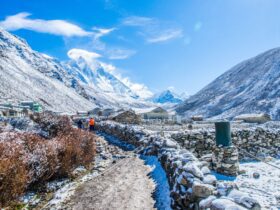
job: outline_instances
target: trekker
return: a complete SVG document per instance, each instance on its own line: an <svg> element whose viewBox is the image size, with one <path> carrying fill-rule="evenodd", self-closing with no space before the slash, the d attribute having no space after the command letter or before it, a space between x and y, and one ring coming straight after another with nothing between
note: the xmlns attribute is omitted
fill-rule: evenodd
<svg viewBox="0 0 280 210"><path fill-rule="evenodd" d="M77 123L78 128L81 129L83 128L83 123L81 119L79 119Z"/></svg>
<svg viewBox="0 0 280 210"><path fill-rule="evenodd" d="M89 131L94 131L94 127L95 123L94 119L91 117L89 121Z"/></svg>

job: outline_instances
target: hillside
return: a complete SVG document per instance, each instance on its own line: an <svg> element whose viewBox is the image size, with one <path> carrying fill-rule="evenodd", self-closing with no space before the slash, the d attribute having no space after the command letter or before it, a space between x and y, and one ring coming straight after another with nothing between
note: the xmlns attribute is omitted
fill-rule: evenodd
<svg viewBox="0 0 280 210"><path fill-rule="evenodd" d="M48 109L56 111L68 111L83 110L96 106L84 97L84 89L77 83L77 89L71 88L71 82L75 80L68 76L66 72L59 63L51 59L44 55L32 50L25 41L1 29L0 30L0 76L1 80L0 85L0 98L10 98L18 100L35 100L41 103Z"/></svg>
<svg viewBox="0 0 280 210"><path fill-rule="evenodd" d="M47 109L55 111L66 111L89 110L97 106L102 107L127 108L147 108L153 104L145 101L141 94L150 94L149 90L144 89L137 92L134 91L106 69L106 64L99 61L93 57L89 57L81 50L75 49L68 51L69 61L63 63L54 58L35 51L22 39L0 28L0 73L1 83L0 98L10 98L16 100L34 100L39 102Z"/></svg>
<svg viewBox="0 0 280 210"><path fill-rule="evenodd" d="M259 113L264 112L272 115L273 119L280 119L280 48L275 48L243 62L235 66L220 76L197 93L189 98L176 108L177 112L186 116L187 117L194 115L202 115L208 118L231 118L237 115L245 113Z"/></svg>

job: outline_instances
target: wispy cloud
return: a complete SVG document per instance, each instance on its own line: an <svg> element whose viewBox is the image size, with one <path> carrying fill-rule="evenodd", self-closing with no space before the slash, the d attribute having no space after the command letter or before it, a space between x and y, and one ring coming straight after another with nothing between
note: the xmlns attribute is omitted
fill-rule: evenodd
<svg viewBox="0 0 280 210"><path fill-rule="evenodd" d="M145 26L153 24L157 23L156 22L156 20L152 18L139 16L131 16L129 17L128 17L124 19L123 18L122 24L128 26Z"/></svg>
<svg viewBox="0 0 280 210"><path fill-rule="evenodd" d="M9 31L13 31L21 29L25 29L43 33L46 33L68 37L77 36L88 36L92 34L92 32L89 32L74 24L66 21L64 20L54 20L32 19L28 17L32 15L29 13L23 12L12 16L7 16L5 20L0 22L0 26Z"/></svg>
<svg viewBox="0 0 280 210"><path fill-rule="evenodd" d="M130 57L136 53L136 51L134 50L126 49L122 49L119 48L115 49L108 49L106 53L109 59L114 60L126 59Z"/></svg>
<svg viewBox="0 0 280 210"><path fill-rule="evenodd" d="M101 37L109 34L115 30L117 29L113 27L114 28L103 28L93 27L92 29L94 32L95 38L99 38Z"/></svg>
<svg viewBox="0 0 280 210"><path fill-rule="evenodd" d="M152 43L156 43L163 42L173 39L178 38L183 36L183 31L180 29L169 29L165 31L160 32L162 33L157 34L153 37L151 37L147 38L147 42Z"/></svg>
<svg viewBox="0 0 280 210"><path fill-rule="evenodd" d="M138 95L140 96L140 98L146 99L151 97L153 94L148 88L146 85L138 83L131 82L131 80L127 77L122 77L121 75L117 75L113 74L121 81L134 92Z"/></svg>
<svg viewBox="0 0 280 210"><path fill-rule="evenodd" d="M177 27L175 23L172 22L160 21L158 19L154 18L138 16L131 16L122 20L121 24L124 26L137 27L138 29L138 34L141 34L145 39L148 43L156 43L165 42L172 39L179 38L183 36L183 30L179 27Z"/></svg>
<svg viewBox="0 0 280 210"><path fill-rule="evenodd" d="M105 50L106 48L106 44L102 41L101 40L102 37L108 35L112 32L116 30L116 28L102 28L94 27L92 28L93 32L92 41L92 45L95 49L100 50Z"/></svg>

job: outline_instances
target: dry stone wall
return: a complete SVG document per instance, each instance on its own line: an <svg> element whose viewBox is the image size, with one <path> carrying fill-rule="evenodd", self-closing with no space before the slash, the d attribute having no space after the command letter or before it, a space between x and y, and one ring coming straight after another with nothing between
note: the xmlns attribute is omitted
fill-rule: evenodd
<svg viewBox="0 0 280 210"><path fill-rule="evenodd" d="M98 130L117 137L127 142L142 148L142 152L147 155L156 155L161 163L166 173L170 186L170 193L172 200L172 209L209 209L221 210L230 208L233 209L260 209L260 206L258 202L247 195L238 191L236 186L229 184L220 184L212 174L208 167L208 163L205 161L199 161L192 153L185 148L183 148L175 141L171 139L161 137L157 135L152 135L144 131L139 127L120 124L106 121L97 123L96 128ZM229 197L233 189L244 197L235 200Z"/></svg>
<svg viewBox="0 0 280 210"><path fill-rule="evenodd" d="M273 129L255 128L249 129L236 129L232 131L232 142L236 147L246 151L253 155L258 157L265 156L280 157L280 130ZM197 158L207 154L211 154L215 146L215 130L195 130L193 131L187 131L170 135L171 137L183 147L193 152ZM243 151L239 151L239 156L241 159L245 159L249 158Z"/></svg>

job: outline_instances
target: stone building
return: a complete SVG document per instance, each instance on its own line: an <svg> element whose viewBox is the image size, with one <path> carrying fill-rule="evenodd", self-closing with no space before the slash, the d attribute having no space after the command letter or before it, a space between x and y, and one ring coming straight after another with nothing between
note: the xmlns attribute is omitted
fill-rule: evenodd
<svg viewBox="0 0 280 210"><path fill-rule="evenodd" d="M107 117L108 117L114 114L115 112L115 110L111 108L106 108L108 109L104 109L102 112L102 116Z"/></svg>
<svg viewBox="0 0 280 210"><path fill-rule="evenodd" d="M160 120L167 120L169 119L169 115L168 112L164 109L160 107L158 107L152 110L152 111L141 114L143 119L148 120L152 119L152 120L156 119L155 120L159 119Z"/></svg>
<svg viewBox="0 0 280 210"><path fill-rule="evenodd" d="M244 114L236 116L234 119L238 121L243 121L249 123L264 123L270 121L271 121L271 119L270 115L269 115L265 113L260 113L262 114Z"/></svg>
<svg viewBox="0 0 280 210"><path fill-rule="evenodd" d="M42 112L43 108L42 107L39 103L32 101L21 101L19 105L19 107L28 109L34 112Z"/></svg>
<svg viewBox="0 0 280 210"><path fill-rule="evenodd" d="M114 120L114 121L126 124L140 124L141 120L141 117L134 112L135 111L129 110L127 111L125 111L113 117L112 116L112 120Z"/></svg>

